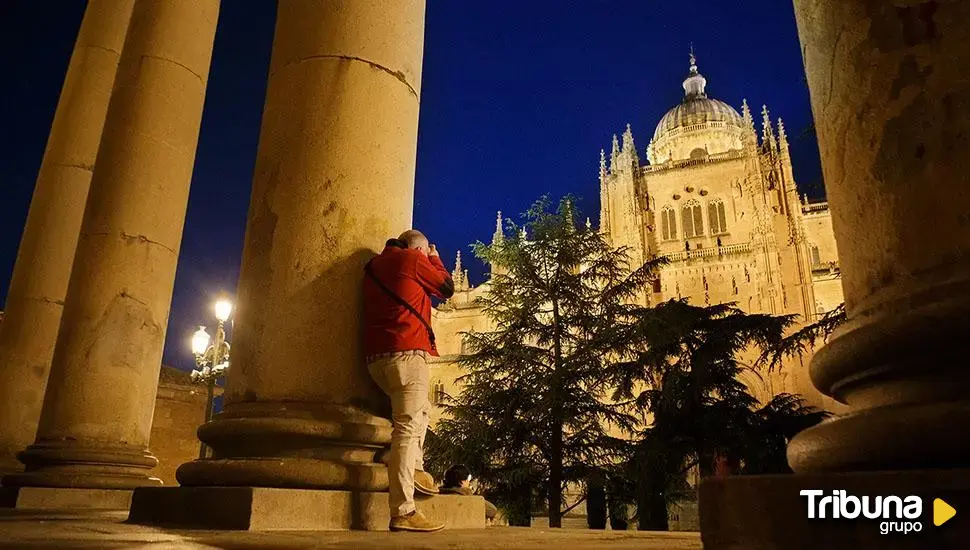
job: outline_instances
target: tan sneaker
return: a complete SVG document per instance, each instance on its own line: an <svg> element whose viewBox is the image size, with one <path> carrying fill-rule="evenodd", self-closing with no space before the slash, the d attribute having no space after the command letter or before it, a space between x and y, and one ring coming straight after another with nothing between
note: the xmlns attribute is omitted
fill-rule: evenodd
<svg viewBox="0 0 970 550"><path fill-rule="evenodd" d="M433 496L439 494L439 489L438 489L434 479L429 473L421 470L415 470L414 475L414 481L415 491L428 496Z"/></svg>
<svg viewBox="0 0 970 550"><path fill-rule="evenodd" d="M391 531L433 532L441 530L446 526L442 523L429 521L420 511L414 511L409 514L392 518L389 527Z"/></svg>

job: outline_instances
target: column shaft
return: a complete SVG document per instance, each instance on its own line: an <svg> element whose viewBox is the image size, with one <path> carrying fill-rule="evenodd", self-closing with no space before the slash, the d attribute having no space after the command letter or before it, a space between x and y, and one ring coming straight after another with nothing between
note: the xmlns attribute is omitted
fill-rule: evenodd
<svg viewBox="0 0 970 550"><path fill-rule="evenodd" d="M80 235L36 442L20 455L27 472L4 477L4 485L115 488L126 488L158 482L147 474L157 461L147 452L154 401L189 188L196 150L219 5L218 0L138 0L135 4L112 95Z"/></svg>
<svg viewBox="0 0 970 550"><path fill-rule="evenodd" d="M796 12L817 127L827 192L840 254L848 321L815 357L811 369L815 386L851 406L853 413L800 434L789 447L789 460L797 472L965 466L970 441L956 432L970 420L970 400L966 394L970 373L966 367L970 321L970 145L970 90L966 76L970 70L970 2L950 1L873 2L862 0L795 0Z"/></svg>
<svg viewBox="0 0 970 550"><path fill-rule="evenodd" d="M386 468L374 463L375 451L390 441L390 422L378 416L387 402L368 376L360 347L360 291L364 263L381 249L386 239L411 226L425 7L425 0L339 0L280 2L244 249L225 411L200 430L200 437L214 449L214 459L184 464L178 472L179 482L188 485L254 485L375 489L387 488Z"/></svg>
<svg viewBox="0 0 970 550"><path fill-rule="evenodd" d="M0 325L0 474L20 470L15 454L34 441L87 196L113 84L134 0L89 0L68 67L47 145L36 182L4 310L5 320Z"/></svg>

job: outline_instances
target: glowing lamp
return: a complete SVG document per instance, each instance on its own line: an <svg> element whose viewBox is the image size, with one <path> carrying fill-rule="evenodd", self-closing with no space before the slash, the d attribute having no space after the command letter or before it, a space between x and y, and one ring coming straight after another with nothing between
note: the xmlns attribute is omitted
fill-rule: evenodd
<svg viewBox="0 0 970 550"><path fill-rule="evenodd" d="M216 302L214 307L215 311L215 315L217 319L221 322L225 322L229 317L232 311L233 307L232 302L226 299L221 299Z"/></svg>
<svg viewBox="0 0 970 550"><path fill-rule="evenodd" d="M200 326L198 330L193 335L191 341L191 346L193 354L198 355L204 354L208 347L210 340L210 336L206 331L204 326Z"/></svg>

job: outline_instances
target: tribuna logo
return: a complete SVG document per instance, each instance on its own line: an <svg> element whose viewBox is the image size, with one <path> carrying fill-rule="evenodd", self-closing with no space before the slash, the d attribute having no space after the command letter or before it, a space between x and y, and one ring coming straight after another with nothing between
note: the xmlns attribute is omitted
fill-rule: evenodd
<svg viewBox="0 0 970 550"><path fill-rule="evenodd" d="M879 530L883 534L896 532L905 534L922 531L922 522L916 521L921 517L923 508L922 499L917 496L900 497L896 496L863 496L859 497L847 494L846 490L834 490L831 494L826 496L824 490L803 490L798 494L807 497L808 519L856 519L862 517L869 519L882 519Z"/></svg>

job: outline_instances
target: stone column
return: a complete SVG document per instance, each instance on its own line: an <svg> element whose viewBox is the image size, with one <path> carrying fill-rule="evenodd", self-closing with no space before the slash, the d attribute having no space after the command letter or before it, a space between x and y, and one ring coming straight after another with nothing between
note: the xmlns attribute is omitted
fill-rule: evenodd
<svg viewBox="0 0 970 550"><path fill-rule="evenodd" d="M154 401L189 188L193 168L219 5L218 0L138 0L135 4L112 95L82 225L36 441L19 456L27 471L5 477L3 485L122 489L159 482L147 474L157 460L147 451Z"/></svg>
<svg viewBox="0 0 970 550"><path fill-rule="evenodd" d="M390 442L390 421L380 417L385 399L367 374L360 346L360 292L364 263L381 249L386 239L411 226L425 10L425 0L306 0L279 2L270 72L245 241L225 410L199 431L200 438L214 449L214 458L184 464L177 473L181 484L379 490L387 488L386 468L375 462L375 452Z"/></svg>
<svg viewBox="0 0 970 550"><path fill-rule="evenodd" d="M120 54L135 0L89 0L68 67L45 152L37 179L4 310L5 320L0 325L0 474L21 470L15 455L34 440L88 191Z"/></svg>
<svg viewBox="0 0 970 550"><path fill-rule="evenodd" d="M850 405L852 413L799 434L789 447L789 462L797 472L966 467L970 440L958 434L970 421L970 371L967 367L970 329L970 86L970 2L918 0L879 2L860 0L794 0L817 128L827 191L841 262L848 320L828 344L817 353L811 366L813 381L821 391Z"/></svg>

